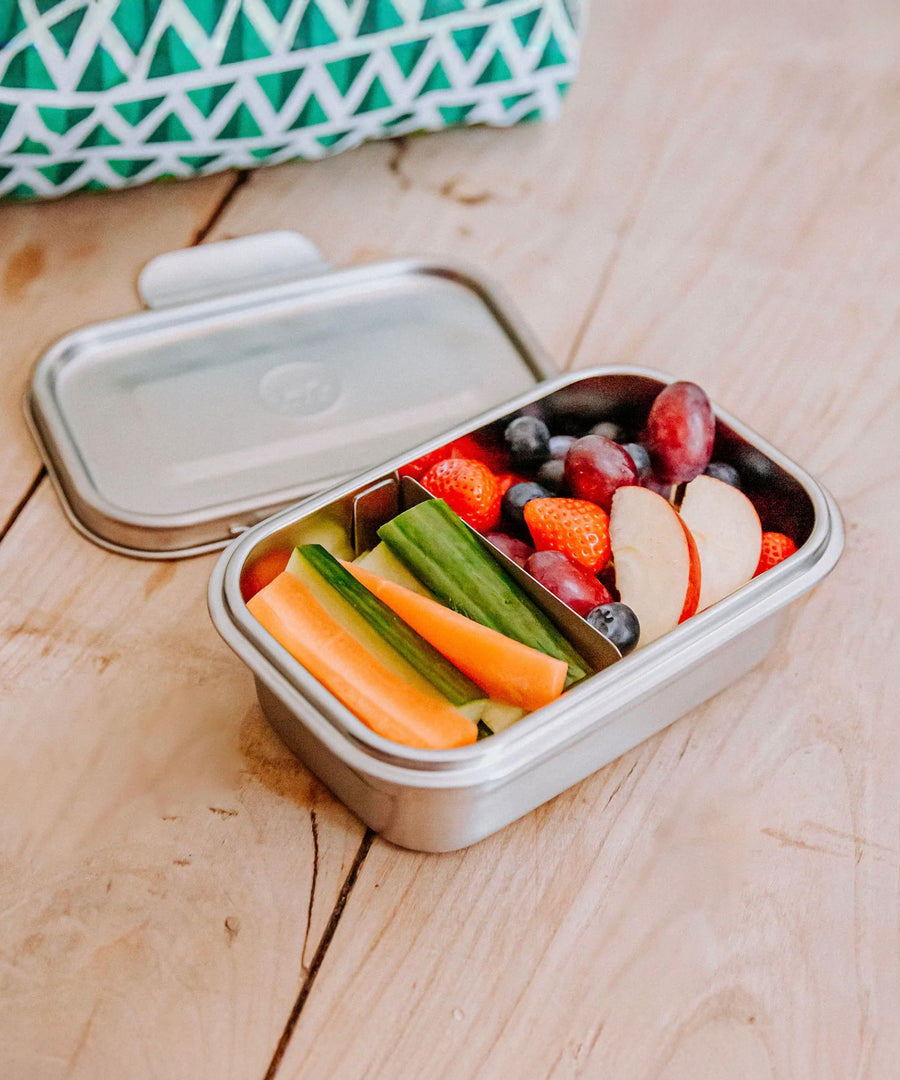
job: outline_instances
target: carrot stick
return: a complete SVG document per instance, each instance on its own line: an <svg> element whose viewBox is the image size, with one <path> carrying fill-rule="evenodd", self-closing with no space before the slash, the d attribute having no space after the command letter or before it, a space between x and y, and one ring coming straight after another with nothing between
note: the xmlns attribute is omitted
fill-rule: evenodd
<svg viewBox="0 0 900 1080"><path fill-rule="evenodd" d="M524 645L441 604L376 575L356 564L344 562L346 569L458 668L481 687L493 699L532 711L556 699L563 690L568 668L566 662Z"/></svg>
<svg viewBox="0 0 900 1080"><path fill-rule="evenodd" d="M365 724L378 734L407 746L431 749L444 749L473 743L477 737L477 727L442 698L411 686L390 671L342 627L315 599L303 583L291 573L283 572L251 598L247 608L272 636L282 645L315 677Z"/></svg>

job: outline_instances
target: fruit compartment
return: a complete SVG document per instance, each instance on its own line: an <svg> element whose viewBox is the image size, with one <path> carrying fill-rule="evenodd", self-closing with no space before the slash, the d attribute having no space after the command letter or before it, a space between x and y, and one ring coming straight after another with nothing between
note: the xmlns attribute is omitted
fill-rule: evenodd
<svg viewBox="0 0 900 1080"><path fill-rule="evenodd" d="M608 421L620 426L629 437L626 441L638 441L655 397L669 384L656 376L630 373L593 375L569 384L510 411L473 431L492 445L500 445L506 423L520 415L533 415L547 423L551 433L581 437L599 422ZM806 487L789 468L793 463L779 462L759 447L763 440L743 426L726 418L713 402L715 414L715 436L711 459L733 466L740 475L742 489L757 510L763 530L781 532L792 537L799 550L810 536L815 521L815 508Z"/></svg>

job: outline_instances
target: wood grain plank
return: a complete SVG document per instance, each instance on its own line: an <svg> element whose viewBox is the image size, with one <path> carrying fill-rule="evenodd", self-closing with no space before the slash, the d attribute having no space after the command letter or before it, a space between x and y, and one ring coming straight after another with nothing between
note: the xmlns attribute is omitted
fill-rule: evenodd
<svg viewBox="0 0 900 1080"><path fill-rule="evenodd" d="M900 423L896 337L900 259L893 228L900 206L896 180L896 10L866 3L860 19L836 5L721 5L605 4L592 15L591 107L581 97L584 143L569 147L563 174L578 160L583 189L572 188L580 241L602 236L603 266L564 243L543 248L549 258L592 267L565 326L512 253L532 210L522 197L491 229L510 228L497 265L558 356L575 349L574 364L637 362L698 380L721 402L811 468L838 495L848 525L848 549L831 579L791 609L773 655L750 675L658 736L521 821L463 853L426 857L374 843L277 1075L411 1078L631 1076L668 1080L704 1077L878 1077L891 1075L900 1051L900 938L895 917L900 860L898 681L891 654L896 633L900 485L893 452ZM420 241L453 248L458 242L439 226ZM396 245L415 247L409 231L423 226L407 215ZM586 299L594 311L582 334L572 327Z"/></svg>
<svg viewBox="0 0 900 1080"><path fill-rule="evenodd" d="M289 754L260 716L249 674L217 637L206 612L205 591L213 557L170 563L141 562L108 554L83 540L68 526L45 480L0 547L0 787L4 794L0 847L0 1073L8 1077L263 1076L364 834L362 828Z"/></svg>
<svg viewBox="0 0 900 1080"><path fill-rule="evenodd" d="M0 445L0 525L1 529L39 471L39 459L22 417L21 401L33 366L48 346L65 333L89 323L131 313L141 309L135 288L139 271L152 256L192 243L236 181L231 173L177 185L157 185L116 194L87 194L47 203L24 204L0 203L0 411L3 417Z"/></svg>

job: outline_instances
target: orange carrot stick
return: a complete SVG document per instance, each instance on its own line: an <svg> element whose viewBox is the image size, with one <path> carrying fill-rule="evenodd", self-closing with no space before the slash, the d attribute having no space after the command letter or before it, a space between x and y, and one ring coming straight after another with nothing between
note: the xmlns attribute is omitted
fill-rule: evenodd
<svg viewBox="0 0 900 1080"><path fill-rule="evenodd" d="M567 672L566 662L524 645L441 604L376 575L356 564L344 562L344 566L364 585L466 675L484 689L491 698L532 711L556 699L562 692Z"/></svg>
<svg viewBox="0 0 900 1080"><path fill-rule="evenodd" d="M411 686L390 671L341 626L315 599L303 583L291 573L283 572L251 598L247 606L256 619L315 677L364 723L379 735L413 748L445 749L472 743L477 739L477 726L440 697Z"/></svg>

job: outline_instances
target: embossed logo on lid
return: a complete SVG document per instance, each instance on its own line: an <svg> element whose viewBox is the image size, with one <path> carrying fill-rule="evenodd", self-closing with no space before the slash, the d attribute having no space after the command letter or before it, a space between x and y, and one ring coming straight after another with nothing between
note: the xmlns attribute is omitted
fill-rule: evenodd
<svg viewBox="0 0 900 1080"><path fill-rule="evenodd" d="M310 415L324 411L337 402L341 394L340 380L322 364L309 362L294 362L276 366L265 373L259 384L259 393L262 400L268 407L281 413L304 415Z"/></svg>

